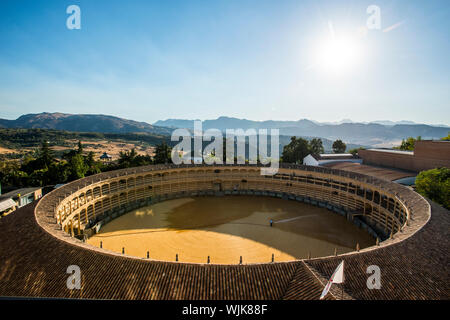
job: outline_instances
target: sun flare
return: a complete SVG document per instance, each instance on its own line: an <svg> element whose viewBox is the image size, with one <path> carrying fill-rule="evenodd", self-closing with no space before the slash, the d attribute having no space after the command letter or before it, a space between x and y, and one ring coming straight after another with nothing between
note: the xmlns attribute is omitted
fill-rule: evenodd
<svg viewBox="0 0 450 320"><path fill-rule="evenodd" d="M337 73L341 73L349 71L357 65L361 57L361 49L356 40L349 37L329 37L318 45L315 53L316 59L316 65L325 70Z"/></svg>

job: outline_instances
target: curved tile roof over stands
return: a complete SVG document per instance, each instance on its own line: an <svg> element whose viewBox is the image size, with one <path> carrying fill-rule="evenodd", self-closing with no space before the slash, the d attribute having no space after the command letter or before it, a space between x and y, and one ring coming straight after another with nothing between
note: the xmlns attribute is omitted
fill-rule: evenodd
<svg viewBox="0 0 450 320"><path fill-rule="evenodd" d="M107 172L70 183L52 192L37 203L31 204L0 220L0 296L54 297L109 299L318 299L326 280L341 259L346 261L346 279L344 298L352 299L450 299L448 270L449 225L449 211L433 204L430 220L429 205L422 197L404 187L385 181L359 174L324 168L297 166L282 166L288 168L336 174L379 185L394 192L411 210L413 219L403 232L396 234L394 238L382 242L381 246L339 256L289 262L246 265L208 265L162 262L133 258L107 252L80 242L61 231L55 221L52 208L59 198L82 185L128 172L157 170L163 168L175 168L171 166L154 166ZM368 290L366 286L366 267L373 264L378 265L381 269L382 290ZM70 290L65 286L68 276L66 272L68 265L77 265L81 268L82 280L82 290ZM340 298L340 291L336 285L327 298Z"/></svg>
<svg viewBox="0 0 450 320"><path fill-rule="evenodd" d="M346 293L357 299L450 299L450 257L449 253L450 243L450 212L433 202L431 219L424 227L411 237L395 245L368 252L350 255L345 258ZM306 262L321 277L326 277L333 272L342 259L338 257L311 260ZM376 265L381 269L381 290L368 290L366 282L369 275L366 271L369 265Z"/></svg>
<svg viewBox="0 0 450 320"><path fill-rule="evenodd" d="M301 290L290 295L291 298L308 299L318 299L322 289L320 283L302 262L281 263L252 265L205 265L148 261L100 253L82 248L57 239L38 226L34 218L35 205L31 204L0 220L1 240L0 265L0 296L17 296L111 299L277 299L282 298L293 279L300 279ZM82 276L82 290L67 290L66 283L68 276L65 271L69 265L79 265Z"/></svg>

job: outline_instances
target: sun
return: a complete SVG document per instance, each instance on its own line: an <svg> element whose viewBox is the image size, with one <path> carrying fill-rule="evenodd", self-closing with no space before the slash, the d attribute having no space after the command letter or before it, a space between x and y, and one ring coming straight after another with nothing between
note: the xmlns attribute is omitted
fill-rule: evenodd
<svg viewBox="0 0 450 320"><path fill-rule="evenodd" d="M322 69L326 71L341 74L352 70L359 62L361 58L361 49L357 40L350 37L340 36L342 37L332 36L325 39L318 44L315 54L316 62L315 64Z"/></svg>

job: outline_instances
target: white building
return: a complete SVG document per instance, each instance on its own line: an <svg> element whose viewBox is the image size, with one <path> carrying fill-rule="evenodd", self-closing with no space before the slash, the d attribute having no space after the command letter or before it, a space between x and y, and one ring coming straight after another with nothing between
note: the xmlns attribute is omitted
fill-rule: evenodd
<svg viewBox="0 0 450 320"><path fill-rule="evenodd" d="M362 159L357 156L347 153L343 153L345 154L310 154L306 156L303 160L303 164L306 165L315 166L319 166L330 163L341 162L345 162L362 163Z"/></svg>
<svg viewBox="0 0 450 320"><path fill-rule="evenodd" d="M42 187L31 187L29 188L23 188L12 191L5 194L0 194L0 216L6 215L12 212L18 208L22 207L42 197Z"/></svg>

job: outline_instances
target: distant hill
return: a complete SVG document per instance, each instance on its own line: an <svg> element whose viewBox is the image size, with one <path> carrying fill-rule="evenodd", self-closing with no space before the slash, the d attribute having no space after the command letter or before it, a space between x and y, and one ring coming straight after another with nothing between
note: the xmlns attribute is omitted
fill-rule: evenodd
<svg viewBox="0 0 450 320"><path fill-rule="evenodd" d="M418 124L412 121L396 121L398 122L387 120L378 120L376 121L372 121L369 123L374 123L388 126L392 126L398 124L409 124L411 125Z"/></svg>
<svg viewBox="0 0 450 320"><path fill-rule="evenodd" d="M54 113L44 113L23 115L15 120L10 120L0 119L0 128L24 128L29 129L36 128L83 132L118 133L143 132L155 134L161 134L168 135L173 131L167 128L154 126L145 122L140 122L107 115L76 114Z"/></svg>
<svg viewBox="0 0 450 320"><path fill-rule="evenodd" d="M293 136L320 137L331 140L341 139L348 143L370 146L389 143L396 144L400 140L410 136L415 137L420 136L424 139L439 139L447 135L450 130L450 127L442 127L419 124L398 124L362 123L348 122L336 124L330 124L320 123L305 119L294 121L256 121L226 117L220 117L214 120L207 120L203 121L203 129L216 128L221 130L241 128L245 130L251 128L256 129L265 128L267 129L276 128L280 129L280 135ZM155 122L154 125L176 128L193 128L193 120L184 120L171 119Z"/></svg>
<svg viewBox="0 0 450 320"><path fill-rule="evenodd" d="M385 124L377 123L358 123L347 120L342 123L333 124L316 122L306 119L291 121L278 121L274 120L264 121L257 121L227 117L220 117L216 119L203 121L203 130L214 128L224 131L228 129L272 129L276 128L280 130L280 135L286 136L309 137L320 137L331 141L341 139L349 145L376 146L398 145L401 140L410 136L415 137L420 136L424 139L439 139L448 135L450 128L421 124L397 123L385 122ZM38 114L26 114L15 120L0 119L0 128L24 128L29 129L33 128L50 129L80 132L118 133L147 133L159 135L170 135L174 128L184 128L193 129L194 120L184 119L170 119L156 122L152 124L106 115L51 113L40 113Z"/></svg>

